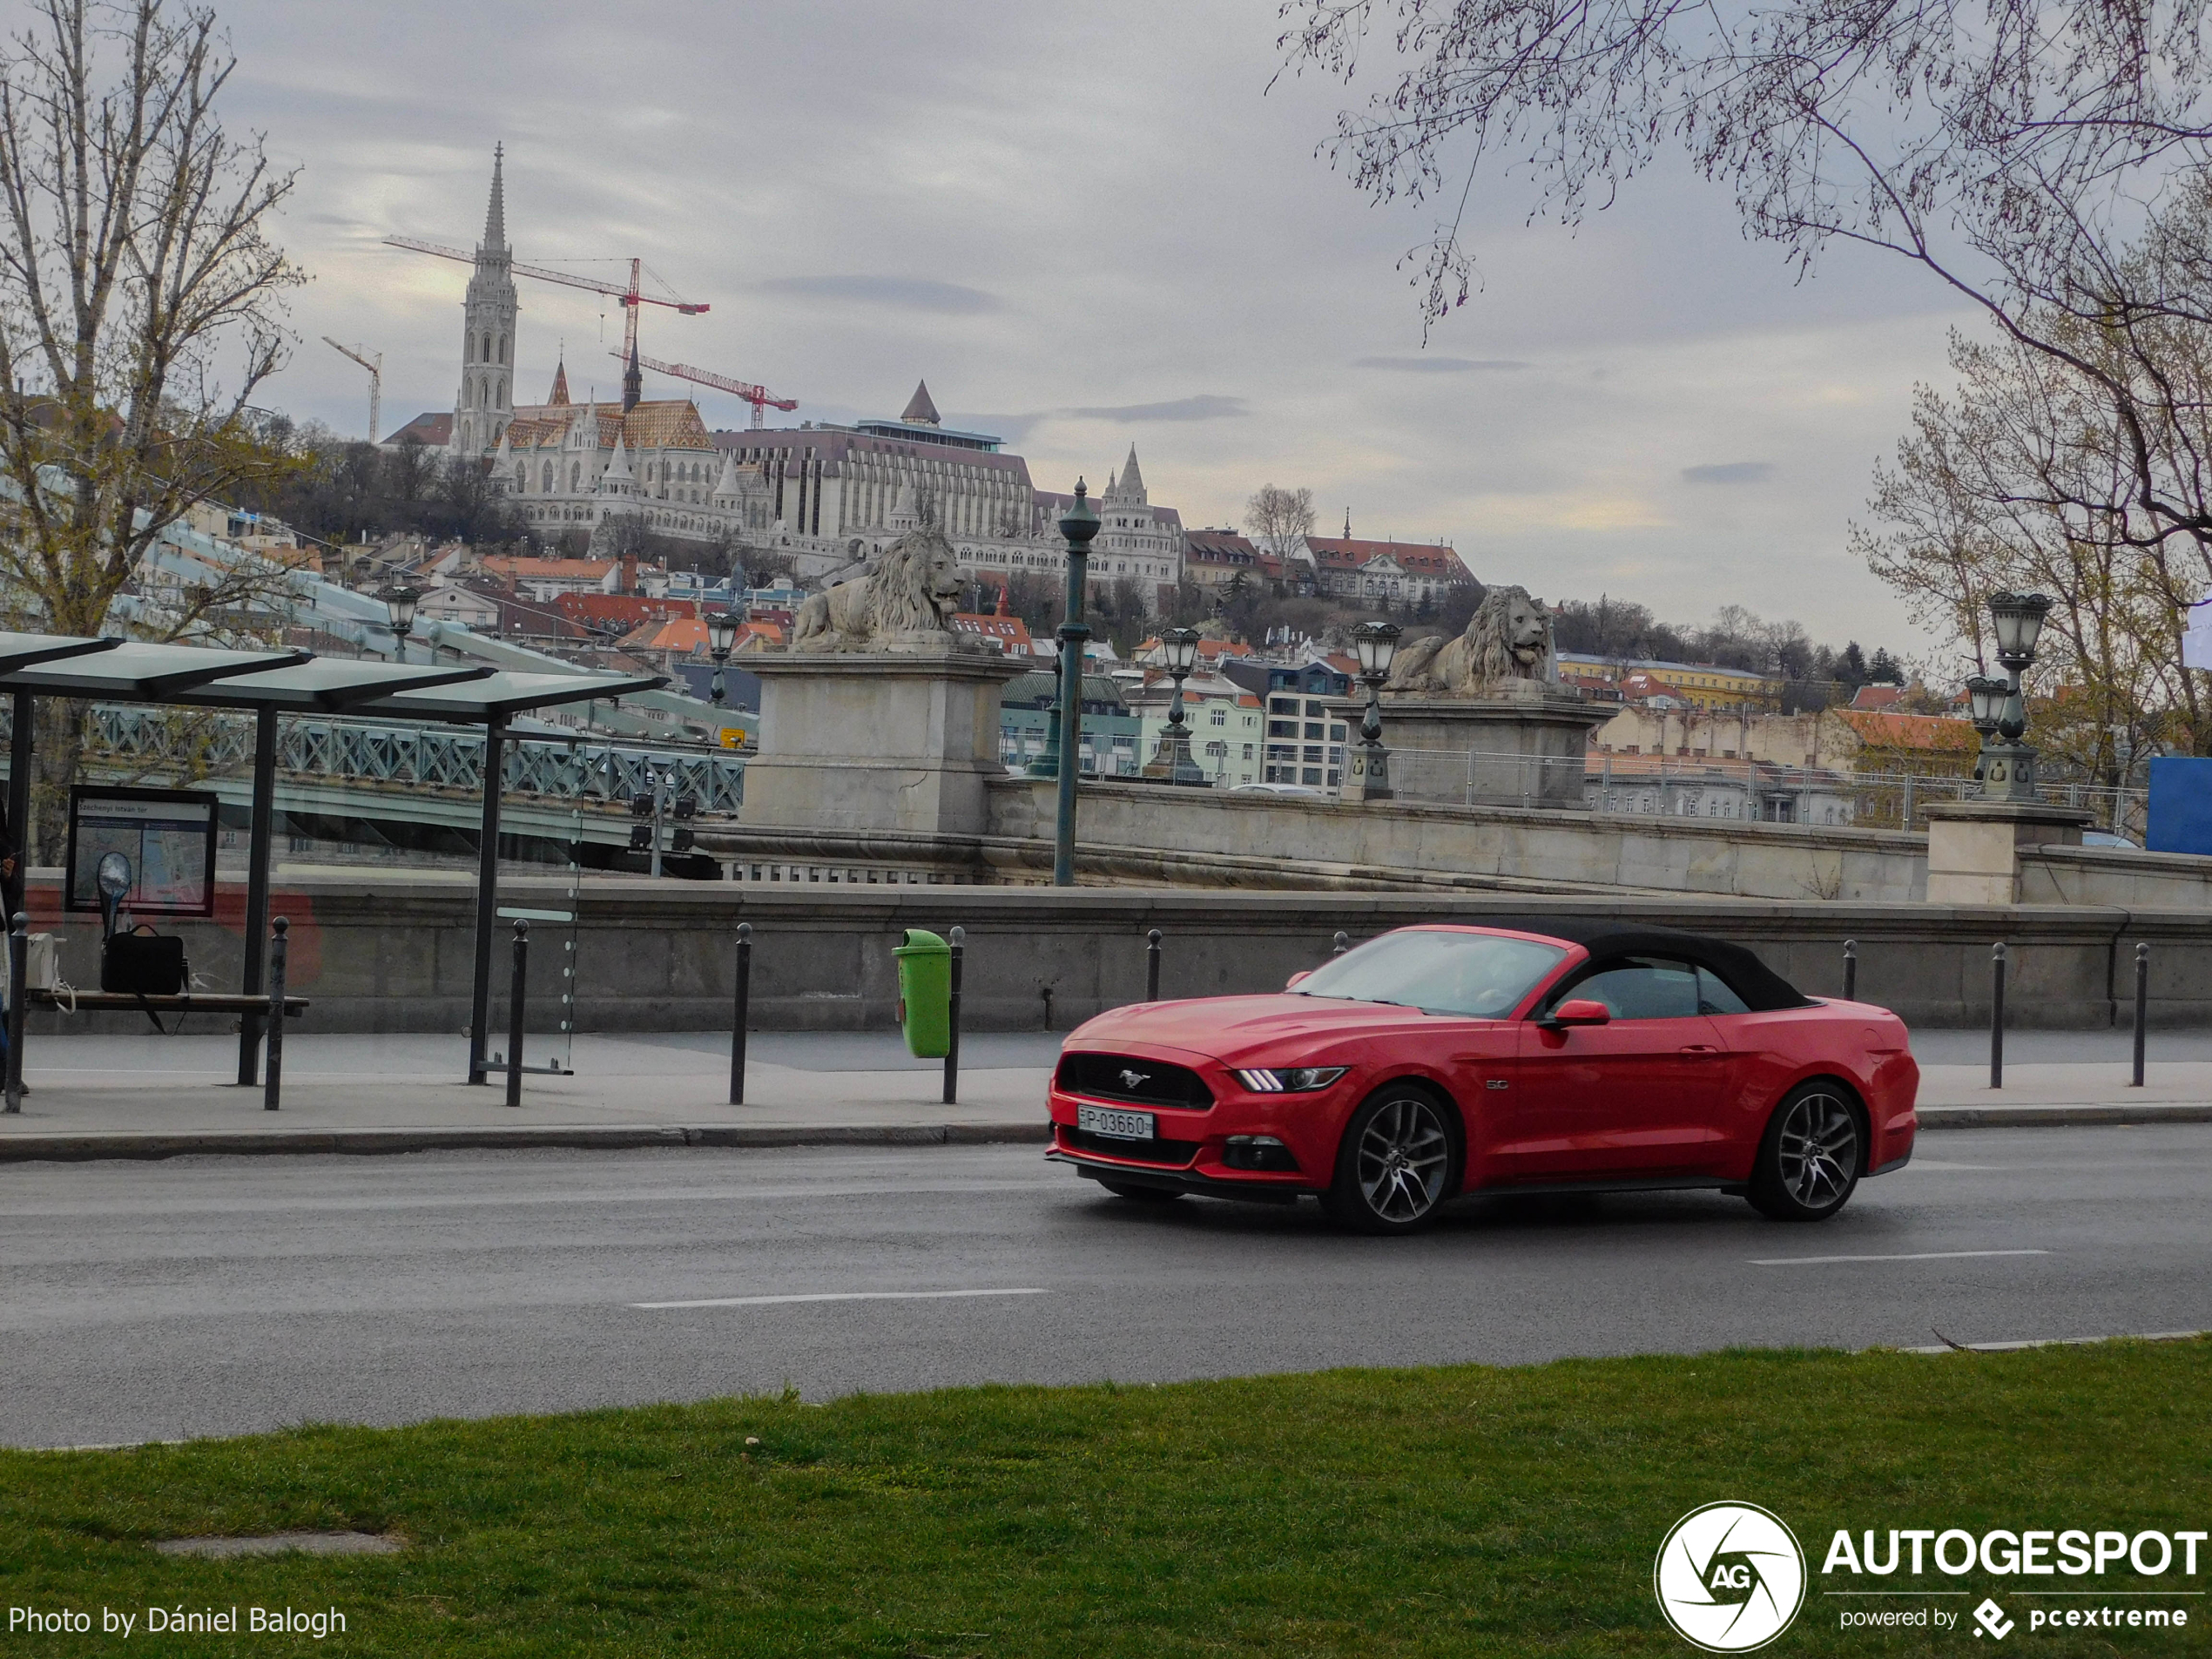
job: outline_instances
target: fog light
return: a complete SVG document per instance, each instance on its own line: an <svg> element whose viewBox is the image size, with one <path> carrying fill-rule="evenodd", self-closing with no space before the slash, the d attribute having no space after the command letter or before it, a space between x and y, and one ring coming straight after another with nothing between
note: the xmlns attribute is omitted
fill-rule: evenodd
<svg viewBox="0 0 2212 1659"><path fill-rule="evenodd" d="M1278 1138L1268 1136L1232 1136L1227 1139L1223 1161L1230 1168L1258 1171L1294 1172L1299 1168L1291 1150Z"/></svg>

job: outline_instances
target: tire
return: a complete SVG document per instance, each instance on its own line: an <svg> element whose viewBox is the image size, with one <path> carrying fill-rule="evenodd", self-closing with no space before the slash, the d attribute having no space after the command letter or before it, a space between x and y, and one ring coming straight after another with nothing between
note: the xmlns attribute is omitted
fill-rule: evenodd
<svg viewBox="0 0 2212 1659"><path fill-rule="evenodd" d="M1106 1191L1119 1198L1148 1204L1163 1204L1179 1200L1184 1195L1180 1190L1103 1178L1099 1184Z"/></svg>
<svg viewBox="0 0 2212 1659"><path fill-rule="evenodd" d="M1777 1107L1764 1136L1745 1197L1763 1214L1775 1220L1798 1222L1821 1221L1840 1211L1855 1189L1866 1164L1867 1131L1857 1101L1840 1085L1817 1079L1793 1089Z"/></svg>
<svg viewBox="0 0 2212 1659"><path fill-rule="evenodd" d="M1340 1142L1333 1184L1322 1198L1323 1207L1339 1225L1379 1235L1408 1233L1426 1226L1452 1192L1459 1154L1458 1123L1453 1111L1428 1091L1411 1083L1386 1086L1354 1111Z"/></svg>

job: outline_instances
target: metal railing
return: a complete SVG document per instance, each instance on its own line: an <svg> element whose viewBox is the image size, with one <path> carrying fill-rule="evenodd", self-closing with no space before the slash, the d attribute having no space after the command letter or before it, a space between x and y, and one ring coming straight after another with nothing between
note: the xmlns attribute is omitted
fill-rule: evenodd
<svg viewBox="0 0 2212 1659"><path fill-rule="evenodd" d="M374 786L447 789L472 793L482 787L483 734L442 726L336 717L287 717L280 725L278 765L280 772ZM669 761L678 778L674 793L692 797L701 814L735 815L743 799L744 758L724 751L690 750L651 743L509 738L503 762L502 792L558 799L623 801L652 789L645 776L654 757ZM254 725L252 717L223 711L191 712L133 705L94 705L88 758L143 772L218 777L251 771Z"/></svg>

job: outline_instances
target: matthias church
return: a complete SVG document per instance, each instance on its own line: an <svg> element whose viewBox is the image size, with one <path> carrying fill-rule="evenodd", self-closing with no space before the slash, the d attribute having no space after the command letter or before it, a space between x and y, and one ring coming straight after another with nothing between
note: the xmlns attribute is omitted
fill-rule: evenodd
<svg viewBox="0 0 2212 1659"><path fill-rule="evenodd" d="M503 150L496 153L485 224L465 298L462 374L453 414L422 415L388 440L444 443L455 456L482 459L534 536L547 543L578 532L603 549L629 523L676 540L772 547L792 554L802 577L819 577L853 567L921 522L935 522L953 542L963 568L986 581L1020 571L1056 573L1063 561L1055 522L1072 498L1035 489L1022 456L1003 453L1000 438L946 428L924 383L897 419L768 429L709 430L692 399L645 399L637 356L626 366L620 403L572 401L563 365L556 367L545 402L518 406L513 400L520 304L504 222ZM1175 509L1150 505L1134 448L1096 502L1103 522L1090 561L1094 581L1172 588L1183 572L1183 529Z"/></svg>

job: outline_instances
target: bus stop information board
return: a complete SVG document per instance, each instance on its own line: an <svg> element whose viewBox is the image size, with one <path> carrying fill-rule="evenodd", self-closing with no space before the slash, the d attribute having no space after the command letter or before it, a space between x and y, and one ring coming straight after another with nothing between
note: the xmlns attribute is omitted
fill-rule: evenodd
<svg viewBox="0 0 2212 1659"><path fill-rule="evenodd" d="M134 882L122 906L134 915L212 916L219 798L212 792L78 786L71 791L65 907L68 910L98 912L101 901L95 880L100 859L111 852L122 853L130 862Z"/></svg>

